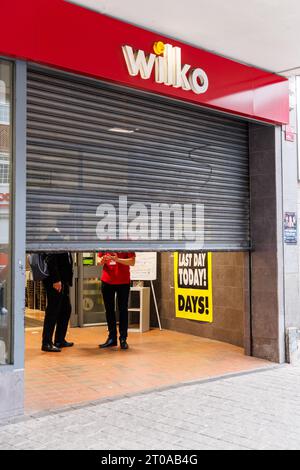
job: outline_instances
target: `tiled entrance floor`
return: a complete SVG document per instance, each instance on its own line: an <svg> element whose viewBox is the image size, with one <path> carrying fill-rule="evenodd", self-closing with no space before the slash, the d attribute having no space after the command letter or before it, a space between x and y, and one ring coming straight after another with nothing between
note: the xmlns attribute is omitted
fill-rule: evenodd
<svg viewBox="0 0 300 470"><path fill-rule="evenodd" d="M152 330L144 334L131 333L129 337L130 350L121 351L117 348L106 350L100 350L97 345L106 339L107 332L105 327L82 328L69 329L68 341L75 341L75 346L58 353L45 353L40 350L41 329L26 330L26 349L25 382L26 392L25 405L27 413L58 408L68 405L77 404L104 398L136 393L150 389L177 384L177 383L203 379L232 372L244 371L271 365L269 362L244 356L242 349L223 343L170 331Z"/></svg>

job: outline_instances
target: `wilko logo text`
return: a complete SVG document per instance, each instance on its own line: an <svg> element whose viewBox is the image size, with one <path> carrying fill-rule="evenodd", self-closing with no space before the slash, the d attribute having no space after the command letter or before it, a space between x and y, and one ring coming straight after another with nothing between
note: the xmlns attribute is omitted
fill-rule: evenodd
<svg viewBox="0 0 300 470"><path fill-rule="evenodd" d="M149 79L153 73L155 82L170 86L188 91L192 91L197 94L203 94L208 90L209 84L208 76L202 68L193 68L188 64L182 65L181 48L177 47L158 41L153 46L154 53L147 55L141 50L135 50L130 46L126 45L122 47L129 74L132 76L136 76L140 75L142 79Z"/></svg>

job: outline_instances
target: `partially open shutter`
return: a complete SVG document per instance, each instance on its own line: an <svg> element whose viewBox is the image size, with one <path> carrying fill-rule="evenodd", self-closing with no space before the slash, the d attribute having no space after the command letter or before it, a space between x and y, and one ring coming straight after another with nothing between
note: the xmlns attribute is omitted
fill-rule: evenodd
<svg viewBox="0 0 300 470"><path fill-rule="evenodd" d="M99 249L172 250L200 249L215 250L240 250L249 248L249 185L248 162L248 122L211 112L184 103L89 79L32 66L28 73L28 130L27 247L29 251L50 249L57 250L91 251ZM204 241L201 236L194 242L178 235L180 228L179 213L185 214L185 221L196 223L196 206L204 208ZM104 205L112 211L110 222L114 221L114 208L117 227L112 239L99 239L96 232L97 224L103 219L97 212L98 205ZM176 218L171 214L171 230L168 234L163 218L159 218L159 237L154 227L157 204L165 204L165 210L175 204ZM124 222L125 212L119 213L119 202L124 206L127 197L129 233L124 225L120 226L120 214ZM142 213L135 213L144 230L143 239L134 239L141 228L134 225L133 214L140 206ZM193 213L189 212L193 204Z"/></svg>

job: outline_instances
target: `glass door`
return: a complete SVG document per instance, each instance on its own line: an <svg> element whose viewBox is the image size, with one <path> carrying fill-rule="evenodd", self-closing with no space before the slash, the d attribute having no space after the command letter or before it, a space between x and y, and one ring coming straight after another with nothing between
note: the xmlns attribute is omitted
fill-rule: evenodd
<svg viewBox="0 0 300 470"><path fill-rule="evenodd" d="M102 267L97 265L98 261L97 253L80 253L78 256L78 300L77 304L79 309L78 314L79 327L97 325L106 323L105 310L101 290L101 283L100 279L101 277Z"/></svg>

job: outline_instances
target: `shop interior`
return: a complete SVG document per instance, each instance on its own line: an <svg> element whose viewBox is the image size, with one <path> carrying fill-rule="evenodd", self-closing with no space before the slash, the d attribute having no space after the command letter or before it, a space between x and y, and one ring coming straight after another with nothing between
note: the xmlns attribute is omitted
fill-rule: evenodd
<svg viewBox="0 0 300 470"><path fill-rule="evenodd" d="M70 323L70 328L81 327L106 326L105 310L101 292L101 276L102 268L99 264L99 260L98 253L73 253L74 271L73 285L70 292L70 296L72 308ZM46 306L46 293L42 282L33 282L32 275L27 258L26 277L26 304L25 325L26 329L35 328L40 328L43 326L44 314ZM139 328L139 321L140 305L144 307L142 312L143 320L148 320L148 330L150 326L150 304L149 287L144 287L143 281L134 280L131 288L130 299L129 322L131 328ZM145 294L149 297L147 306L144 300Z"/></svg>
<svg viewBox="0 0 300 470"><path fill-rule="evenodd" d="M74 347L65 349L59 354L41 352L41 338L46 300L45 292L42 283L33 282L29 265L26 271L26 303L25 326L26 352L25 357L25 408L28 413L63 407L152 390L181 383L191 382L265 366L267 362L245 355L245 316L249 304L248 277L248 253L212 253L212 278L214 321L209 324L176 317L174 303L174 253L151 253L155 260L152 270L147 271L147 266L140 264L139 269L133 276L129 305L129 350L121 351L119 347L102 350L97 346L107 338L107 331L104 306L100 288L101 268L98 264L98 253L73 253L74 269L74 282L71 291L72 314L67 339L75 343Z"/></svg>

